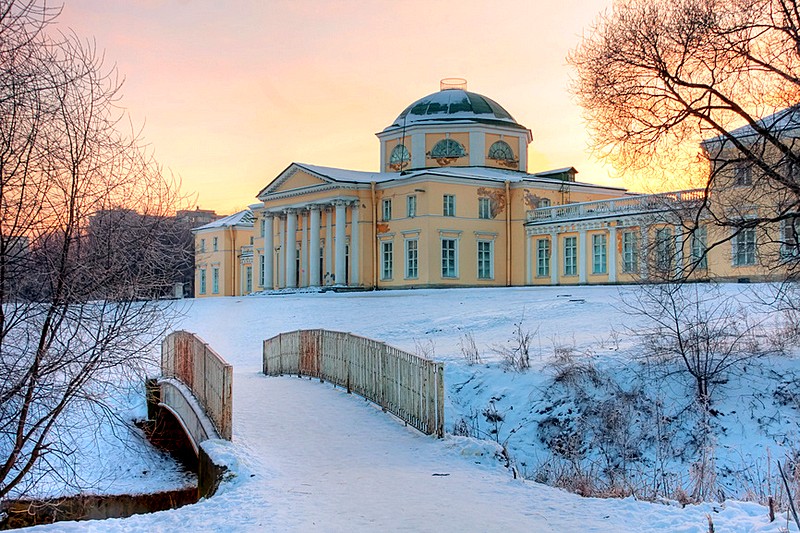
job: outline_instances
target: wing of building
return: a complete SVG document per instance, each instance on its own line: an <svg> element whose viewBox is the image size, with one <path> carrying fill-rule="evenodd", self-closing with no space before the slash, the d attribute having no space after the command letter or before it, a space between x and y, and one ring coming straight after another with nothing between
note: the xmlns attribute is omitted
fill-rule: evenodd
<svg viewBox="0 0 800 533"><path fill-rule="evenodd" d="M456 84L412 102L386 129L376 134L380 142L380 171L365 172L293 162L257 194L258 201L250 209L197 228L196 296L237 295L275 289L331 286L368 289L634 282L649 275L636 251L647 238L647 217L677 202L698 200L701 190L654 196L632 196L624 189L579 182L573 167L528 173L527 152L533 134L496 102Z"/></svg>

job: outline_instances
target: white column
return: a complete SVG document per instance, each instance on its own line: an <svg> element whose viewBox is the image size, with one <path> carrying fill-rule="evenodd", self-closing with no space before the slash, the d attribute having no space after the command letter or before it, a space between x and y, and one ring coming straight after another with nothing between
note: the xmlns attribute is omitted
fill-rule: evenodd
<svg viewBox="0 0 800 533"><path fill-rule="evenodd" d="M350 251L350 267L351 271L350 280L350 285L354 286L359 284L359 246L360 234L358 226L359 224L359 206L355 203L351 208L351 228Z"/></svg>
<svg viewBox="0 0 800 533"><path fill-rule="evenodd" d="M264 222L265 231L264 236L264 272L263 289L270 290L274 288L274 272L273 268L274 262L274 221L276 217L270 214L266 214Z"/></svg>
<svg viewBox="0 0 800 533"><path fill-rule="evenodd" d="M327 284L332 281L333 268L332 257L332 243L333 239L332 220L332 210L329 205L326 208L326 231L325 254L325 269L328 277Z"/></svg>
<svg viewBox="0 0 800 533"><path fill-rule="evenodd" d="M639 228L640 234L639 251L639 266L641 278L646 280L649 276L648 265L650 255L648 233L648 229L643 220L642 222L641 220Z"/></svg>
<svg viewBox="0 0 800 533"><path fill-rule="evenodd" d="M610 283L617 283L617 230L616 226L609 227L608 248L607 256L608 262L608 278Z"/></svg>
<svg viewBox="0 0 800 533"><path fill-rule="evenodd" d="M550 256L550 263L551 285L558 285L559 276L558 243L558 232L554 230L550 234L551 245Z"/></svg>
<svg viewBox="0 0 800 533"><path fill-rule="evenodd" d="M279 241L279 251L277 259L278 271L278 277L277 284L280 289L286 286L285 281L285 263L286 265L285 256L286 251L285 248L285 219L278 217L278 223L279 229L278 233Z"/></svg>
<svg viewBox="0 0 800 533"><path fill-rule="evenodd" d="M302 227L301 234L300 257L301 271L298 275L298 286L308 286L308 215L308 210L304 209L301 212Z"/></svg>
<svg viewBox="0 0 800 533"><path fill-rule="evenodd" d="M587 281L587 261L588 257L587 252L587 248L586 229L580 229L579 232L578 261L579 259L578 267L579 279L579 283L584 285Z"/></svg>
<svg viewBox="0 0 800 533"><path fill-rule="evenodd" d="M471 166L485 166L486 162L486 142L485 133L481 131L471 131L469 134L469 160Z"/></svg>
<svg viewBox="0 0 800 533"><path fill-rule="evenodd" d="M319 286L320 282L320 207L316 205L312 205L310 213L310 234L309 257L309 286Z"/></svg>
<svg viewBox="0 0 800 533"><path fill-rule="evenodd" d="M296 242L297 220L297 215L295 209L287 209L285 253L286 273L286 287L293 288L297 286L296 257Z"/></svg>
<svg viewBox="0 0 800 533"><path fill-rule="evenodd" d="M683 268L683 244L684 246L683 237L683 227L680 225L674 225L675 241L675 273L677 277L682 276Z"/></svg>
<svg viewBox="0 0 800 533"><path fill-rule="evenodd" d="M531 286L533 276L532 245L533 237L529 234L526 233L526 284Z"/></svg>
<svg viewBox="0 0 800 533"><path fill-rule="evenodd" d="M528 145L526 136L523 134L518 137L519 149L519 170L523 172L527 172L528 157Z"/></svg>
<svg viewBox="0 0 800 533"><path fill-rule="evenodd" d="M410 168L413 169L423 168L426 166L425 141L425 133L415 133L411 135L411 163Z"/></svg>
<svg viewBox="0 0 800 533"><path fill-rule="evenodd" d="M334 274L335 284L344 285L346 281L346 206L342 200L335 202L335 222L336 226L335 233L335 267Z"/></svg>

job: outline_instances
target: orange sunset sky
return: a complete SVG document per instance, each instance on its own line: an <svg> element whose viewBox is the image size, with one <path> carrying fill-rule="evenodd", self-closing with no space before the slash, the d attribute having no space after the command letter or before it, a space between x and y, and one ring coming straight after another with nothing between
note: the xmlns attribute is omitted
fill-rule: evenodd
<svg viewBox="0 0 800 533"><path fill-rule="evenodd" d="M520 122L533 130L529 172L575 165L580 181L619 186L630 184L591 156L581 110L568 89L573 72L564 59L600 12L611 7L611 0L408 1L238 0L68 0L58 21L59 29L71 28L82 37L92 38L125 78L122 102L163 166L181 178L185 192L197 193L196 205L226 214L256 202L255 194L293 161L360 170L378 170L379 143L374 134L387 126L410 102L438 90L441 77L467 78L468 89L498 101Z"/></svg>

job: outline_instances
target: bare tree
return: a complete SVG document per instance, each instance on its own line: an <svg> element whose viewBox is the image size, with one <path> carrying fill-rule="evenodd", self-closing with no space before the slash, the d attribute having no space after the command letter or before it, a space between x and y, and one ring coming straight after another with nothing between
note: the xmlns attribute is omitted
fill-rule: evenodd
<svg viewBox="0 0 800 533"><path fill-rule="evenodd" d="M767 336L761 324L746 311L746 303L732 296L723 294L718 286L713 284L658 283L643 285L637 288L636 298L627 303L629 312L645 320L635 331L643 339L645 357L654 367L662 367L665 372L682 374L688 377L698 403L706 410L710 408L714 383L724 383L729 372L740 371L742 366L748 362L773 352L773 347L762 342Z"/></svg>
<svg viewBox="0 0 800 533"><path fill-rule="evenodd" d="M800 266L797 233L800 204L800 64L800 8L795 0L618 0L611 11L603 14L569 59L579 73L574 89L585 111L597 150L621 169L668 171L705 189L704 199L679 222L688 239L698 227L710 225L706 250L731 242L735 252L749 253L751 241L759 240L759 257L742 257L749 262L757 259L795 274ZM704 253L694 260L703 261Z"/></svg>
<svg viewBox="0 0 800 533"><path fill-rule="evenodd" d="M94 46L72 34L53 34L50 28L59 11L38 0L20 0L0 3L0 239L0 499L30 490L45 473L56 473L68 484L77 478L69 473L79 445L69 434L80 425L93 423L100 415L113 416L106 401L111 393L144 370L171 313L168 307L157 301L171 286L170 258L181 252L172 247L170 216L179 201L176 183L166 177L126 124L124 112L118 107L119 80L115 69L106 67Z"/></svg>

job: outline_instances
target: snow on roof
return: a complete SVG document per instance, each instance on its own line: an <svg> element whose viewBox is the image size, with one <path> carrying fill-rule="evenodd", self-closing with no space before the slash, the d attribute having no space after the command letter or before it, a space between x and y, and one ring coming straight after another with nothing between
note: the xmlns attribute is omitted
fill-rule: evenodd
<svg viewBox="0 0 800 533"><path fill-rule="evenodd" d="M349 170L301 163L292 163L295 165L312 173L335 182L360 183L368 183L372 182L381 183L412 178L426 175L433 176L464 178L473 178L515 183L525 181L535 181L552 183L554 181L563 181L552 176L568 173L577 173L573 166L530 174L524 172L488 167L460 167L428 168L398 172L391 172L381 173ZM599 187L624 191L626 189L581 182L569 182L576 185Z"/></svg>
<svg viewBox="0 0 800 533"><path fill-rule="evenodd" d="M385 131L420 123L460 121L497 123L520 129L527 129L521 125L499 104L486 96L460 89L446 89L430 94L414 102L405 109Z"/></svg>
<svg viewBox="0 0 800 533"><path fill-rule="evenodd" d="M755 122L758 126L765 129L775 135L779 136L793 131L800 130L800 103L794 105L776 112ZM753 136L761 135L749 124L733 130L729 132L731 136L738 138L745 138ZM728 136L722 135L704 140L703 144L711 143L725 140Z"/></svg>
<svg viewBox="0 0 800 533"><path fill-rule="evenodd" d="M248 209L246 209L196 228L193 231L239 225L244 226L253 226L254 222L254 214Z"/></svg>

